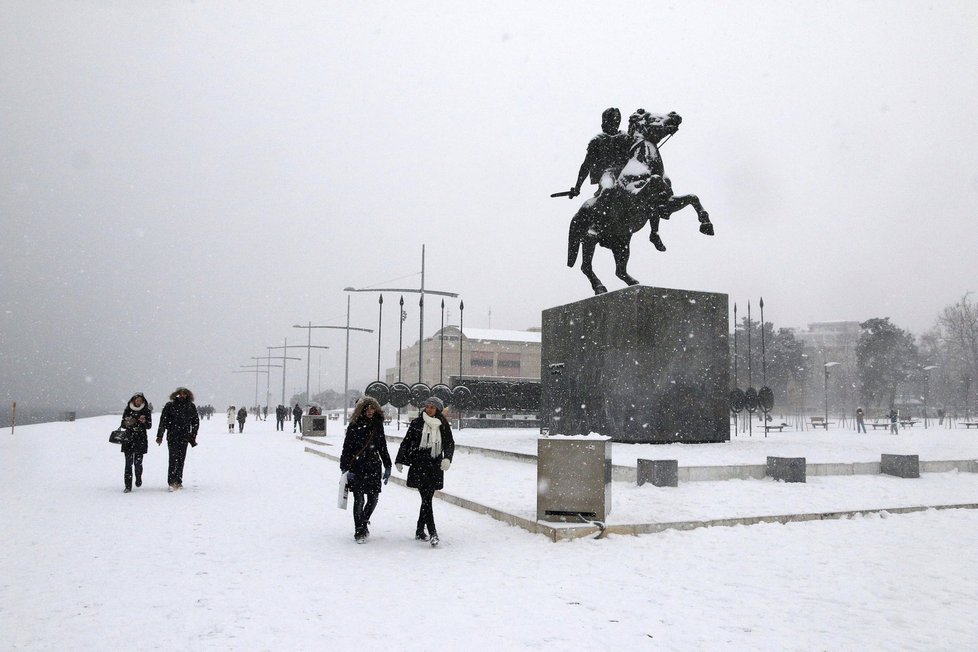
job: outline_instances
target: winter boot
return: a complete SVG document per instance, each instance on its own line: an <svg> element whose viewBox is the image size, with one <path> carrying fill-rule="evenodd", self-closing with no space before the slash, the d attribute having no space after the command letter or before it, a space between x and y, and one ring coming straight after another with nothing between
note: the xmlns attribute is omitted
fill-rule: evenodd
<svg viewBox="0 0 978 652"><path fill-rule="evenodd" d="M355 533L355 539L356 543L361 544L365 543L367 536L363 530L357 530Z"/></svg>
<svg viewBox="0 0 978 652"><path fill-rule="evenodd" d="M142 483L141 474L140 475L136 475L135 482L135 486L137 487L141 487Z"/></svg>
<svg viewBox="0 0 978 652"><path fill-rule="evenodd" d="M420 530L416 532L415 539L421 541L426 541L429 539L428 538L426 534L423 530Z"/></svg>
<svg viewBox="0 0 978 652"><path fill-rule="evenodd" d="M430 538L430 545L433 547L437 547L439 544L439 538L437 534L433 534Z"/></svg>

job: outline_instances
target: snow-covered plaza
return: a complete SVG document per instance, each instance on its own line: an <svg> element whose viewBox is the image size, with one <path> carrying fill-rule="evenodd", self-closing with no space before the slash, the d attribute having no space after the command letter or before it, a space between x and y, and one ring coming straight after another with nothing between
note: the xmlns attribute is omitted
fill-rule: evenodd
<svg viewBox="0 0 978 652"><path fill-rule="evenodd" d="M413 539L418 493L392 483L384 488L366 546L354 543L351 513L336 508L337 463L306 452L307 443L274 429L274 421L248 422L243 434L227 434L223 418L202 422L198 446L188 454L183 492L166 491L166 449L152 446L145 460L144 485L123 495L122 456L106 439L118 416L4 429L0 438L2 533L0 540L0 625L6 650L187 649L193 650L452 649L966 650L978 646L973 614L978 604L978 510L930 510L906 514L878 513L825 521L709 528L557 542L438 500L434 509L443 543L436 549ZM672 489L615 481L609 524L978 503L978 474L952 471L907 479L878 475L809 477L806 484L777 483L768 479L688 482ZM978 459L978 432L916 427L897 436L839 430L741 435L726 444L687 446L614 445L614 465L633 465L638 457L677 458L681 467L763 463L766 455L806 456L809 462L866 462L888 452L917 453L923 461ZM535 513L535 465L460 450L446 478L446 492L532 519ZM455 434L461 445L534 453L534 430L464 430ZM342 436L336 421L319 449L337 452Z"/></svg>

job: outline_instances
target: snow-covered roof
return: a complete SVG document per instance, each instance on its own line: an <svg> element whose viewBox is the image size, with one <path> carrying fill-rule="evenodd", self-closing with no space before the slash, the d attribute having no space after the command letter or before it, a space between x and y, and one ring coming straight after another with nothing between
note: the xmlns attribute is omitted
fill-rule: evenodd
<svg viewBox="0 0 978 652"><path fill-rule="evenodd" d="M541 332L535 331L504 330L469 328L467 327L463 329L463 334L467 339L476 340L518 342L537 343L541 343Z"/></svg>

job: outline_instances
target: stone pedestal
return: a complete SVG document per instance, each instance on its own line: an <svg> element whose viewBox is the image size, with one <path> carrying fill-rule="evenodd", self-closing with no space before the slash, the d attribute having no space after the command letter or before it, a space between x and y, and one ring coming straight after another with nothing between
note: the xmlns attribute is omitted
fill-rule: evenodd
<svg viewBox="0 0 978 652"><path fill-rule="evenodd" d="M919 455L913 455L882 454L880 470L882 474L892 475L904 478L919 478Z"/></svg>
<svg viewBox="0 0 978 652"><path fill-rule="evenodd" d="M573 437L556 436L538 438L537 471L537 520L582 523L583 519L603 521L611 510L611 440L606 437L593 435Z"/></svg>
<svg viewBox="0 0 978 652"><path fill-rule="evenodd" d="M637 483L639 487L647 482L659 487L678 487L678 460L659 460L637 459Z"/></svg>
<svg viewBox="0 0 978 652"><path fill-rule="evenodd" d="M802 457L793 458L768 456L766 459L766 475L776 480L785 482L806 483L806 458Z"/></svg>
<svg viewBox="0 0 978 652"><path fill-rule="evenodd" d="M728 400L729 381L728 298L724 294L635 286L546 310L542 315L541 423L550 433L570 435L596 433L609 436L616 442L645 443L692 443L729 441L730 434Z"/></svg>

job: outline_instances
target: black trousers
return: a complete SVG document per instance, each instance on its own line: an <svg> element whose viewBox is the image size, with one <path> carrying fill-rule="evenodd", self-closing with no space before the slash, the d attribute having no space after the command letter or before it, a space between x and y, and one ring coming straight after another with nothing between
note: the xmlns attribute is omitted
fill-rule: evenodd
<svg viewBox="0 0 978 652"><path fill-rule="evenodd" d="M143 466L142 467L143 453L124 452L125 462L124 480L126 488L131 488L133 473L133 467L135 467L135 475L137 479L141 481Z"/></svg>
<svg viewBox="0 0 978 652"><path fill-rule="evenodd" d="M429 535L433 536L437 535L433 514L433 510L432 506L435 489L431 488L419 488L419 492L421 497L421 505L418 519L416 533L423 533L426 527Z"/></svg>
<svg viewBox="0 0 978 652"><path fill-rule="evenodd" d="M276 419L276 426L277 430L285 431L284 430L284 417L281 417Z"/></svg>
<svg viewBox="0 0 978 652"><path fill-rule="evenodd" d="M372 493L353 491L354 498L353 513L355 525L355 533L359 534L365 530L367 523L376 507L379 495L378 493Z"/></svg>
<svg viewBox="0 0 978 652"><path fill-rule="evenodd" d="M189 443L185 440L176 440L168 439L167 445L169 454L168 467L168 484L182 484L182 478L185 460Z"/></svg>

